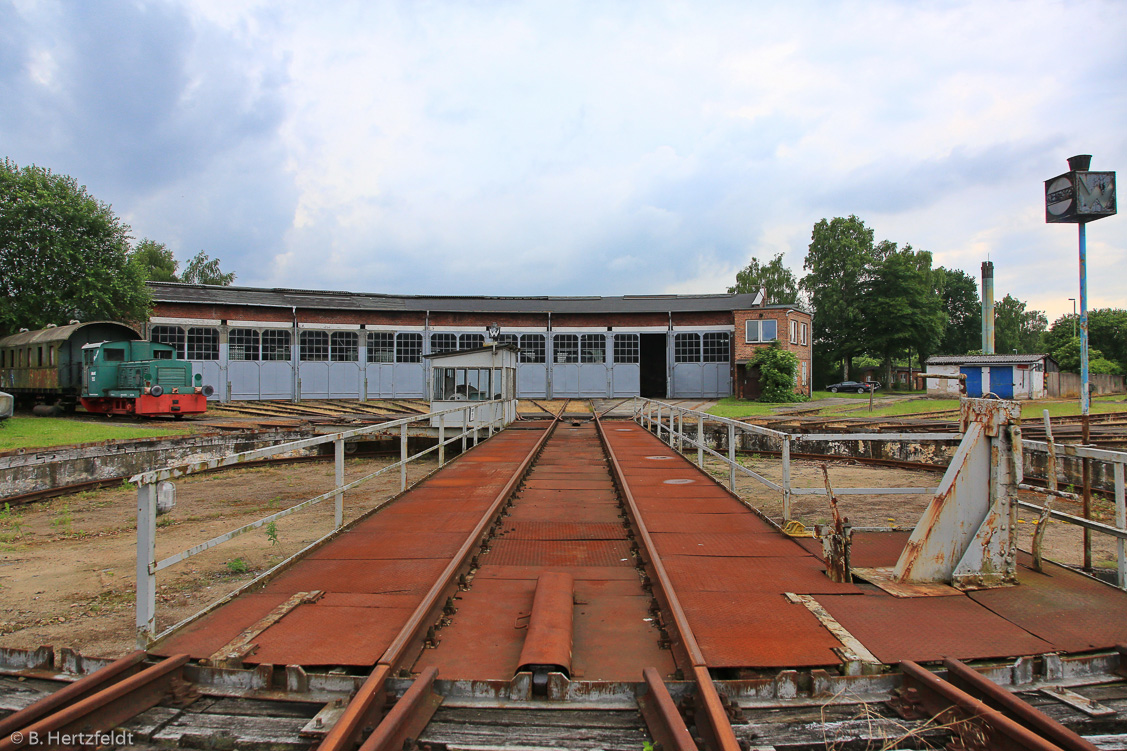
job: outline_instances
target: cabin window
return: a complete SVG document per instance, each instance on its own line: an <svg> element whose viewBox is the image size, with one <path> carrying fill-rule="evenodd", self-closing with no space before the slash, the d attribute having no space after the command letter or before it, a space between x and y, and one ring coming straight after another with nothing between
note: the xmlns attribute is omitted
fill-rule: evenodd
<svg viewBox="0 0 1127 751"><path fill-rule="evenodd" d="M396 363L420 363L422 354L423 344L423 338L422 334L416 333L401 333L396 335Z"/></svg>
<svg viewBox="0 0 1127 751"><path fill-rule="evenodd" d="M183 328L174 326L158 325L152 327L150 335L150 341L165 344L172 346L177 356L183 358L185 355L185 336Z"/></svg>
<svg viewBox="0 0 1127 751"><path fill-rule="evenodd" d="M746 336L745 341L748 343L757 343L775 341L777 338L777 321L770 319L765 320L748 320L746 323Z"/></svg>
<svg viewBox="0 0 1127 751"><path fill-rule="evenodd" d="M554 337L553 343L554 351L554 362L558 364L565 363L579 363L579 339L578 335L570 334L559 334Z"/></svg>
<svg viewBox="0 0 1127 751"><path fill-rule="evenodd" d="M229 348L229 359L233 361L255 361L259 360L260 333L253 329L231 329L228 336Z"/></svg>
<svg viewBox="0 0 1127 751"><path fill-rule="evenodd" d="M321 331L305 331L300 334L300 347L299 356L301 361L318 362L329 361L329 336L327 332Z"/></svg>
<svg viewBox="0 0 1127 751"><path fill-rule="evenodd" d="M331 333L331 360L335 362L354 362L358 361L358 346L359 336L357 332L349 331L339 331Z"/></svg>
<svg viewBox="0 0 1127 751"><path fill-rule="evenodd" d="M103 361L108 362L126 362L125 351L123 348L113 348L107 347L103 349Z"/></svg>
<svg viewBox="0 0 1127 751"><path fill-rule="evenodd" d="M174 353L168 350L157 350L153 352L153 359L172 360Z"/></svg>
<svg viewBox="0 0 1127 751"><path fill-rule="evenodd" d="M674 349L675 363L698 363L701 359L701 344L700 335L695 333L681 333L675 335Z"/></svg>
<svg viewBox="0 0 1127 751"><path fill-rule="evenodd" d="M217 328L189 328L187 332L187 353L186 358L190 360L219 360L219 333Z"/></svg>
<svg viewBox="0 0 1127 751"><path fill-rule="evenodd" d="M373 332L367 332L367 352L366 359L368 363L393 363L395 359L395 334L391 332Z"/></svg>
<svg viewBox="0 0 1127 751"><path fill-rule="evenodd" d="M639 363L639 356L640 338L638 334L616 334L613 338L613 350L614 362L617 364L634 364Z"/></svg>
<svg viewBox="0 0 1127 751"><path fill-rule="evenodd" d="M707 363L725 363L730 361L730 337L728 332L712 332L703 334L703 361Z"/></svg>
<svg viewBox="0 0 1127 751"><path fill-rule="evenodd" d="M454 351L458 350L457 335L450 333L435 333L431 335L431 353L437 353Z"/></svg>
<svg viewBox="0 0 1127 751"><path fill-rule="evenodd" d="M541 334L525 334L520 337L520 343L519 362L523 364L542 364L546 362L545 351L545 335Z"/></svg>
<svg viewBox="0 0 1127 751"><path fill-rule="evenodd" d="M261 334L261 357L263 361L291 361L291 332L287 330L264 330Z"/></svg>
<svg viewBox="0 0 1127 751"><path fill-rule="evenodd" d="M459 350L465 350L484 347L484 335L477 333L469 333L459 335Z"/></svg>

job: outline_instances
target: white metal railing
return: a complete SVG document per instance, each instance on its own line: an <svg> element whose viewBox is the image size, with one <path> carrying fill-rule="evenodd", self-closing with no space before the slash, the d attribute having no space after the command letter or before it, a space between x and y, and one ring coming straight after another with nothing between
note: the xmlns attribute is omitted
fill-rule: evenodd
<svg viewBox="0 0 1127 751"><path fill-rule="evenodd" d="M424 413L379 424L280 444L224 456L206 461L182 464L148 471L131 477L129 481L138 485L136 571L137 575L136 620L138 646L145 649L152 641L185 624L179 623L155 637L156 573L162 570L278 519L331 498L335 501L333 530L309 546L313 547L342 528L344 494L370 480L398 468L400 472L400 493L407 490L407 464L437 451L439 467L446 463L446 446L460 439L463 453L471 442L476 446L479 441L479 430L488 432L488 437L515 419L515 411L507 401L494 400L477 402L434 412ZM328 443L334 444L335 480L333 489L230 531L161 560L156 561L156 504L158 483L199 472L270 457ZM344 477L344 442L349 439L394 432L399 434L400 456L398 461L347 483ZM435 418L437 422L438 443L413 455L408 455L408 425L424 422L430 427ZM460 425L451 425L450 430L462 429L447 438L447 418L453 414L461 415ZM303 550L263 573L256 581L289 564ZM476 417L487 412L491 417L484 423Z"/></svg>
<svg viewBox="0 0 1127 751"><path fill-rule="evenodd" d="M703 468L703 457L706 453L724 462L729 468L728 488L734 492L737 472L750 477L772 490L782 492L783 523L791 521L791 497L798 495L827 495L826 487L795 487L792 478L790 455L793 445L803 442L830 440L869 441L928 441L957 442L962 439L962 434L922 433L864 433L790 434L654 400L635 397L633 414L634 419L682 453L686 443L697 448L697 464ZM779 444L782 463L782 484L776 483L739 463L736 458L737 431L765 436ZM835 488L836 495L921 494L935 494L937 487ZM703 430L705 421L727 426L727 456L705 445ZM696 438L691 438L683 431L686 416L696 421Z"/></svg>
<svg viewBox="0 0 1127 751"><path fill-rule="evenodd" d="M751 477L772 490L782 492L784 524L791 520L791 497L797 495L826 495L825 487L793 487L790 457L792 444L822 440L855 441L961 441L964 434L910 433L854 433L790 434L654 400L635 397L632 418L682 453L686 444L697 448L697 465L702 467L705 453L727 464L729 472L728 487L734 492L737 472ZM1080 501L1082 496L1057 490L1055 465L1057 455L1106 462L1113 466L1116 524L1111 525L1050 509L1047 517L1114 537L1117 545L1117 581L1120 588L1127 589L1127 493L1125 489L1125 472L1127 453L1070 444L1053 444L1045 411L1048 442L1022 440L1023 450L1048 453L1049 457L1049 487L1043 488L1020 482L1017 487L1033 492ZM778 442L782 461L782 484L778 484L742 465L736 459L737 431L762 435ZM901 488L835 488L836 495L935 494L937 487ZM727 454L720 453L707 446L703 438L705 421L727 427ZM686 416L696 423L695 439L684 432ZM1019 500L1018 507L1041 513L1043 506Z"/></svg>

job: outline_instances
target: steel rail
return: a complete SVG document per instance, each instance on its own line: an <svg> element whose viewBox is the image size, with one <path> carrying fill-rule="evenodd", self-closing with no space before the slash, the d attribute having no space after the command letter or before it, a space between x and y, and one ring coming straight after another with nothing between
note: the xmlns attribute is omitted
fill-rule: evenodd
<svg viewBox="0 0 1127 751"><path fill-rule="evenodd" d="M479 522L380 658L371 673L349 703L340 718L318 746L318 751L351 751L360 740L360 736L366 727L376 727L381 724L377 720L385 702L387 681L411 653L421 648L429 624L433 623L444 604L447 590L456 586L458 573L466 566L501 508L515 491L559 422L558 418L545 430L485 512Z"/></svg>
<svg viewBox="0 0 1127 751"><path fill-rule="evenodd" d="M137 673L86 694L72 703L65 704L0 739L0 751L43 745L50 747L73 747L99 745L89 741L69 742L65 740L51 741L51 734L74 737L80 734L87 737L112 730L127 720L156 705L170 692L183 667L189 660L189 655L182 654L170 657ZM120 673L123 668L114 663L102 671L114 668ZM48 702L51 696L41 701Z"/></svg>
<svg viewBox="0 0 1127 751"><path fill-rule="evenodd" d="M953 712L956 718L950 725L952 732L961 737L969 736L974 741L985 740L991 749L1023 751L1066 751L1059 746L939 676L925 669L913 661L900 662L905 692L910 692L908 702L920 704L929 713L937 717Z"/></svg>
<svg viewBox="0 0 1127 751"><path fill-rule="evenodd" d="M699 751L690 734L666 686L655 668L647 666L642 673L648 691L637 700L656 747L659 745L667 751Z"/></svg>
<svg viewBox="0 0 1127 751"><path fill-rule="evenodd" d="M627 510L644 551L648 564L653 570L659 592L672 616L677 635L688 658L693 679L697 686L697 728L712 751L740 751L740 745L733 731L727 714L708 670L707 662L697 641L650 533L643 520L639 508L627 483L620 463L608 441L601 420L595 419L596 427L615 480L627 505Z"/></svg>

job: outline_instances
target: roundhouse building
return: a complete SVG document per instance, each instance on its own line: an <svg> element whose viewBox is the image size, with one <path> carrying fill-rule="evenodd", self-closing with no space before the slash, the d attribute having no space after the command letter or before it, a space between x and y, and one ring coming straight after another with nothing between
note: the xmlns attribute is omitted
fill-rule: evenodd
<svg viewBox="0 0 1127 751"><path fill-rule="evenodd" d="M777 340L799 357L796 391L810 393L810 314L794 306L765 304L762 293L738 295L666 295L606 297L508 297L412 296L179 284L149 283L156 307L144 333L152 340L172 345L199 368L206 382L217 384L216 400L428 398L428 354L482 346L491 324L500 327L499 340L519 346L518 395L523 398L603 398L639 395L656 398L716 398L738 394L748 399L758 395L758 378L748 364L756 349Z"/></svg>

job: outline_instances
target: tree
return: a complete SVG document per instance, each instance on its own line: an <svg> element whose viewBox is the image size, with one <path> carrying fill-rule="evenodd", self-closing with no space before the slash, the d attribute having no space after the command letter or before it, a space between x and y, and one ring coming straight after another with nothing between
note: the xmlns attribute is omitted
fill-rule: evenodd
<svg viewBox="0 0 1127 751"><path fill-rule="evenodd" d="M200 284L220 286L229 286L234 280L236 276L235 272L225 273L221 272L219 259L210 259L206 253L202 250L189 261L181 278L184 283L193 284Z"/></svg>
<svg viewBox="0 0 1127 751"><path fill-rule="evenodd" d="M937 267L936 272L937 288L942 290L943 308L947 318L943 336L939 345L939 351L944 354L961 355L981 346L981 304L975 279L962 270Z"/></svg>
<svg viewBox="0 0 1127 751"><path fill-rule="evenodd" d="M870 277L863 285L864 296L861 303L862 327L866 349L882 359L885 382L890 382L893 357L916 351L922 361L938 344L943 331L944 316L941 298L934 293L930 252L914 251L909 244L902 249L885 249L884 258L873 267Z"/></svg>
<svg viewBox="0 0 1127 751"><path fill-rule="evenodd" d="M794 354L782 348L777 339L770 346L760 348L752 360L751 365L759 368L762 391L758 401L772 403L804 401L805 397L795 392L798 359Z"/></svg>
<svg viewBox="0 0 1127 751"><path fill-rule="evenodd" d="M995 352L1002 354L1018 353L1025 354L1041 353L1044 349L1043 335L1047 327L1047 319L1042 311L1026 310L1026 303L1008 294L1003 300L996 304L994 309L995 321Z"/></svg>
<svg viewBox="0 0 1127 751"><path fill-rule="evenodd" d="M1081 345L1079 337L1073 337L1051 353L1063 372L1079 373L1081 369L1080 356ZM1115 374L1123 372L1122 366L1107 359L1101 350L1089 346L1089 373L1094 374Z"/></svg>
<svg viewBox="0 0 1127 751"><path fill-rule="evenodd" d="M837 217L829 221L822 219L814 226L803 268L810 272L800 280L800 288L807 294L814 312L813 322L814 354L816 360L823 358L842 363L842 378L848 378L849 359L865 350L862 334L863 316L861 306L863 285L868 279L875 262L886 247L874 248L872 231L857 217L853 215L847 218Z"/></svg>
<svg viewBox="0 0 1127 751"><path fill-rule="evenodd" d="M1123 372L1127 367L1127 310L1108 308L1094 310L1089 312L1089 344L1091 350L1100 350L1109 361L1117 364L1118 368L1115 372ZM1078 316L1069 314L1059 317L1044 335L1044 350L1054 354L1075 338L1078 353L1079 330ZM1090 354L1090 362L1096 358ZM1079 364L1075 367L1078 373Z"/></svg>
<svg viewBox="0 0 1127 751"><path fill-rule="evenodd" d="M129 227L114 214L110 206L94 198L73 178L33 165L21 168L6 157L0 167L0 330L11 332L23 327L35 329L76 319L85 321L103 319L137 322L147 320L152 302L137 267L129 263Z"/></svg>
<svg viewBox="0 0 1127 751"><path fill-rule="evenodd" d="M747 267L737 273L735 285L728 288L728 294L747 294L759 292L760 287L765 287L768 302L779 304L794 304L798 302L798 285L795 277L789 268L783 265L783 254L779 253L770 262L761 265L757 258L753 257Z"/></svg>
<svg viewBox="0 0 1127 751"><path fill-rule="evenodd" d="M172 252L165 244L156 242L146 238L137 245L130 257L130 262L137 266L139 272L145 281L170 282L176 282L180 281L176 273L179 265Z"/></svg>

